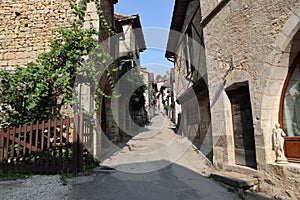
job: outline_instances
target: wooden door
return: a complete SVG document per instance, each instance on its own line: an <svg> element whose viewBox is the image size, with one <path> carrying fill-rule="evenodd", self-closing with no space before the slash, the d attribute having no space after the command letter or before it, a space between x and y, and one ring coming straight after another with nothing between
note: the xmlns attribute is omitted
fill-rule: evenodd
<svg viewBox="0 0 300 200"><path fill-rule="evenodd" d="M251 167L256 168L256 159L255 148L254 131L252 117L251 105L250 98L249 90L248 86L242 86L237 89L229 92L229 96L231 103L232 112L233 130L234 137L235 153L235 159L237 165L242 165Z"/></svg>

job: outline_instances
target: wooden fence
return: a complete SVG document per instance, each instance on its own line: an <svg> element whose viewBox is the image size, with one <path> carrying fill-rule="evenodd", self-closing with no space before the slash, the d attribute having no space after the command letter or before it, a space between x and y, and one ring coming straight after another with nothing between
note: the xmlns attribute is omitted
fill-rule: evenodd
<svg viewBox="0 0 300 200"><path fill-rule="evenodd" d="M75 173L83 170L83 151L84 149L82 141L84 138L90 135L92 129L87 124L87 117L81 113L82 114L75 115L74 118L69 118L22 126L13 128L6 131L0 128L0 169L6 172L9 171L16 171L26 173L44 173L48 174L52 173L69 172L73 172Z"/></svg>

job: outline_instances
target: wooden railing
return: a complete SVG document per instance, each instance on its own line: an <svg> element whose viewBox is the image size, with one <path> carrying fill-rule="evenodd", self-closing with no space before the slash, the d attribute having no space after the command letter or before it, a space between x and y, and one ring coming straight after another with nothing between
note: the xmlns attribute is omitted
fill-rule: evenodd
<svg viewBox="0 0 300 200"><path fill-rule="evenodd" d="M90 134L91 129L84 127L88 127L83 114L79 114L72 118L68 118L59 120L49 121L17 127L15 127L6 131L0 128L0 169L4 171L14 171L30 173L42 173L77 172L83 170L83 147L82 140L84 136Z"/></svg>

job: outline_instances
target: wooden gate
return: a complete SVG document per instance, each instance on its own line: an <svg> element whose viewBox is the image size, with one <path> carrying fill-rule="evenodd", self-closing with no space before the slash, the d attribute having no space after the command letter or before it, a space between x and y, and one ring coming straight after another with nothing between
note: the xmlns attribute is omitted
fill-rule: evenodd
<svg viewBox="0 0 300 200"><path fill-rule="evenodd" d="M255 147L254 132L251 106L249 90L248 85L246 86L242 86L235 90L228 92L231 103L234 138L235 152L235 156L236 164L256 168L256 158Z"/></svg>
<svg viewBox="0 0 300 200"><path fill-rule="evenodd" d="M82 140L84 136L84 115L81 113L72 118L68 118L59 120L49 121L17 127L15 127L6 131L0 128L0 169L6 172L9 171L15 171L27 173L47 173L73 172L75 173L83 170L83 147Z"/></svg>

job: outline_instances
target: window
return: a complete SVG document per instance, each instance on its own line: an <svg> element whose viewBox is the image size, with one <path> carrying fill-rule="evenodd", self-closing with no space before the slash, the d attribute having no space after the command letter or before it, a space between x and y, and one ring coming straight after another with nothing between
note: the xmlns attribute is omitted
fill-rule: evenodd
<svg viewBox="0 0 300 200"><path fill-rule="evenodd" d="M281 115L282 125L284 130L290 138L291 137L300 136L300 62L299 55L297 61L298 62L295 62L288 75L286 81L283 92L284 92L282 106L282 117Z"/></svg>
<svg viewBox="0 0 300 200"><path fill-rule="evenodd" d="M188 75L194 71L194 67L192 63L193 63L194 55L194 50L192 34L192 27L190 23L186 31L186 41L185 39L186 45L185 53L186 63L186 69L187 75Z"/></svg>

